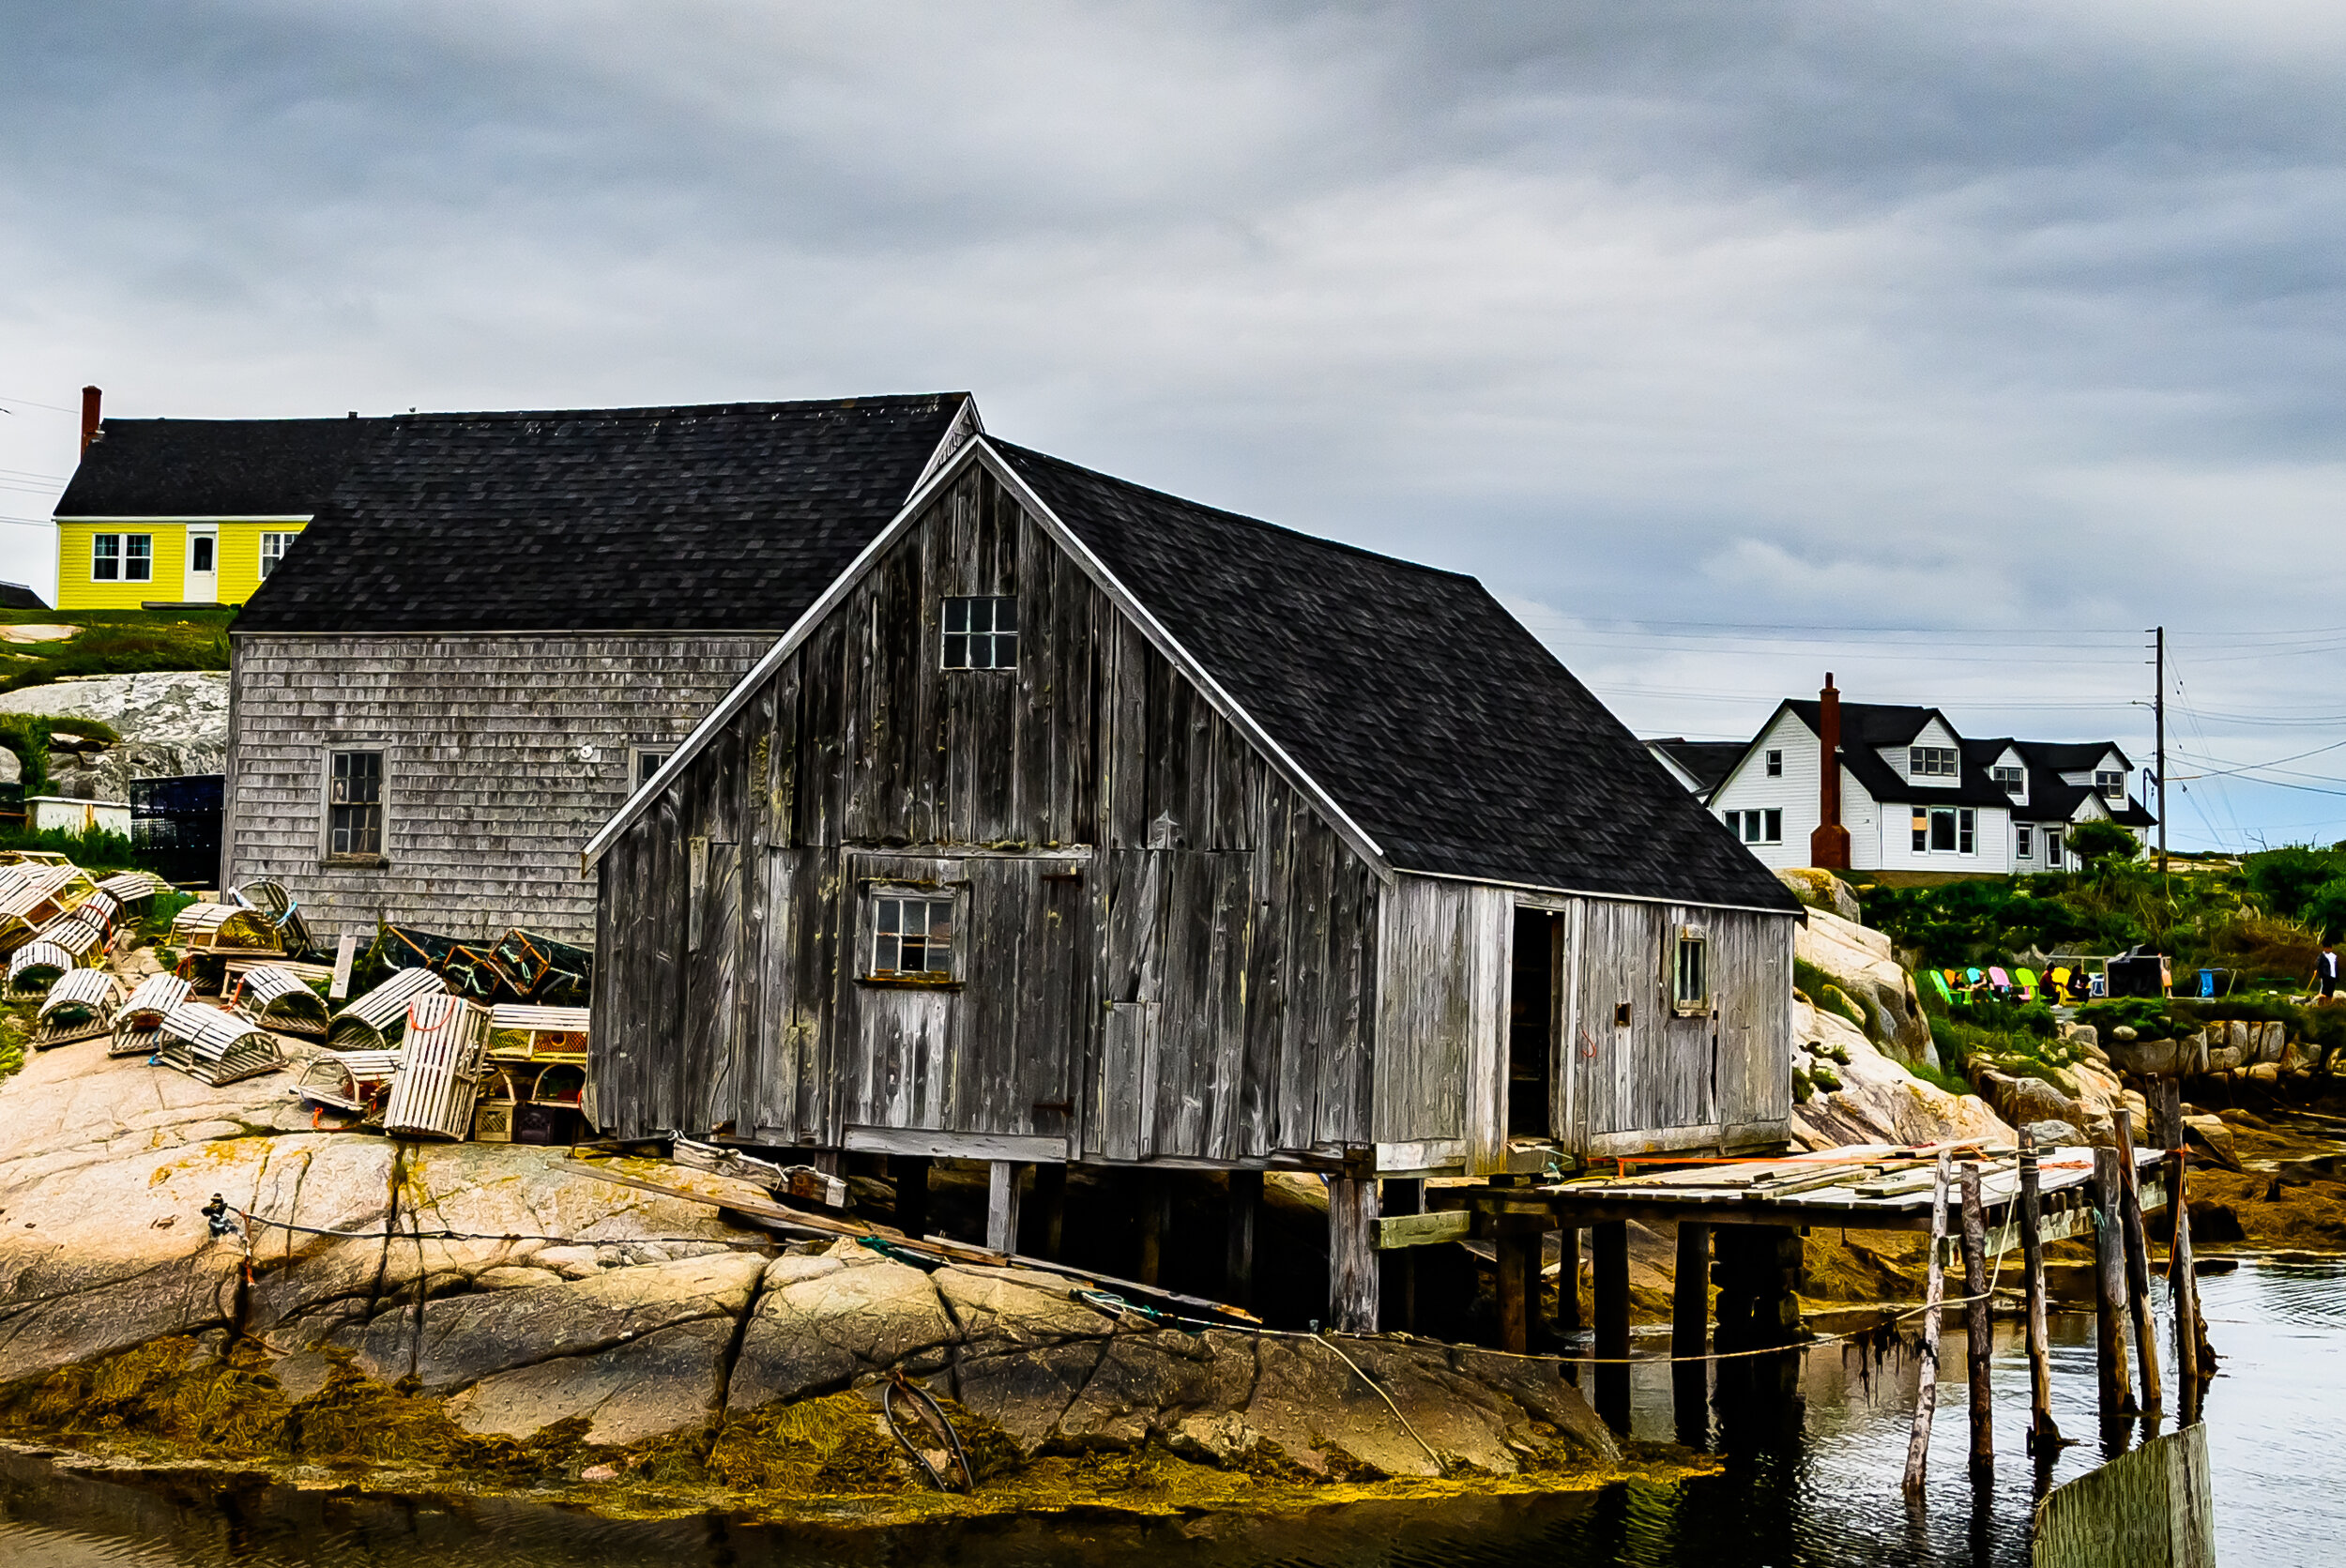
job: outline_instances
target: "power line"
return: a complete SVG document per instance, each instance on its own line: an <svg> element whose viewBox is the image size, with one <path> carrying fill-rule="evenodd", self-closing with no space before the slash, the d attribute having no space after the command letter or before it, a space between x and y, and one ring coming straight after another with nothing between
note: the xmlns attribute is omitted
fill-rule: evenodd
<svg viewBox="0 0 2346 1568"><path fill-rule="evenodd" d="M0 403L9 403L23 406L66 414L76 414L79 410L70 407L50 404L33 400L0 395Z"/></svg>

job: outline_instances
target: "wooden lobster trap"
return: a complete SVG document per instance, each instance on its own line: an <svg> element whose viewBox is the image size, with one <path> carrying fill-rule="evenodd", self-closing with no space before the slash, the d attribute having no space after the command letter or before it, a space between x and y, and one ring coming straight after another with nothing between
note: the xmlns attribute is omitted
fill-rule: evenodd
<svg viewBox="0 0 2346 1568"><path fill-rule="evenodd" d="M122 902L100 889L94 889L72 907L69 918L93 927L102 938L111 936L122 911Z"/></svg>
<svg viewBox="0 0 2346 1568"><path fill-rule="evenodd" d="M419 996L410 1003L403 1044L405 1058L394 1079L384 1111L384 1132L394 1137L434 1137L463 1142L470 1134L490 1028L487 1010L444 991Z"/></svg>
<svg viewBox="0 0 2346 1568"><path fill-rule="evenodd" d="M184 907L174 919L168 942L186 952L230 950L245 952L282 952L276 928L264 911L232 904L197 903Z"/></svg>
<svg viewBox="0 0 2346 1568"><path fill-rule="evenodd" d="M510 929L491 951L519 997L545 1005L567 1006L585 1003L590 982L592 957L591 951L520 928Z"/></svg>
<svg viewBox="0 0 2346 1568"><path fill-rule="evenodd" d="M229 1004L264 1028L323 1037L331 1025L326 1002L299 975L279 967L259 966L243 970L229 999Z"/></svg>
<svg viewBox="0 0 2346 1568"><path fill-rule="evenodd" d="M327 1034L327 1046L337 1051L385 1049L399 1039L407 1023L410 1003L424 996L447 992L446 982L440 976L422 968L396 969L387 980L332 1017Z"/></svg>
<svg viewBox="0 0 2346 1568"><path fill-rule="evenodd" d="M314 944L297 904L281 883L271 880L259 880L233 890L231 896L239 904L262 913L268 921L283 951L297 955L310 951Z"/></svg>
<svg viewBox="0 0 2346 1568"><path fill-rule="evenodd" d="M506 1002L490 1008L491 1058L497 1061L584 1063L588 1054L589 1010L585 1008L556 1008Z"/></svg>
<svg viewBox="0 0 2346 1568"><path fill-rule="evenodd" d="M322 1053L307 1064L297 1083L286 1091L293 1097L367 1116L378 1116L405 1056L401 1049Z"/></svg>
<svg viewBox="0 0 2346 1568"><path fill-rule="evenodd" d="M165 1016L190 999L192 990L189 982L174 974L160 973L145 977L132 991L114 1014L109 1056L129 1057L154 1054L162 1047L161 1028Z"/></svg>
<svg viewBox="0 0 2346 1568"><path fill-rule="evenodd" d="M488 950L458 943L439 967L452 992L482 1004L526 994L519 988Z"/></svg>
<svg viewBox="0 0 2346 1568"><path fill-rule="evenodd" d="M97 891L108 895L125 907L148 903L169 885L161 878L151 873L141 871L124 871L108 876L97 883Z"/></svg>
<svg viewBox="0 0 2346 1568"><path fill-rule="evenodd" d="M120 982L113 974L101 968L76 968L57 978L39 1010L31 1043L39 1050L109 1034L125 994Z"/></svg>
<svg viewBox="0 0 2346 1568"><path fill-rule="evenodd" d="M276 1070L285 1065L277 1037L236 1014L205 1003L186 1002L172 1010L161 1023L162 1045L156 1058L160 1063L218 1087Z"/></svg>
<svg viewBox="0 0 2346 1568"><path fill-rule="evenodd" d="M30 868L23 879L0 899L0 952L12 951L36 939L43 928L66 915L96 889L88 875L70 864L45 865Z"/></svg>
<svg viewBox="0 0 2346 1568"><path fill-rule="evenodd" d="M492 1066L484 1071L480 1096L476 1103L472 1126L472 1139L478 1142L509 1143L514 1141L516 1116L520 1102L520 1093L511 1070Z"/></svg>
<svg viewBox="0 0 2346 1568"><path fill-rule="evenodd" d="M31 943L16 950L9 957L6 983L8 996L17 998L44 995L65 973L95 964L101 951L101 939L95 929L69 918L45 928Z"/></svg>

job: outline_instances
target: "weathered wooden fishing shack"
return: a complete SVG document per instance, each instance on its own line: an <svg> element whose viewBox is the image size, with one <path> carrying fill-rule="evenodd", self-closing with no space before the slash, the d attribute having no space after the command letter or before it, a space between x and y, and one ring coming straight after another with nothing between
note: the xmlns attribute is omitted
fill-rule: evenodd
<svg viewBox="0 0 2346 1568"><path fill-rule="evenodd" d="M1479 583L1190 503L983 437L940 468L594 838L586 854L599 879L594 1053L599 1120L619 1134L721 1131L761 1145L995 1162L998 1235L1022 1164L1325 1173L1339 1321L1374 1321L1379 1180L1544 1171L1554 1155L1763 1147L1783 1140L1790 1110L1792 898Z"/></svg>

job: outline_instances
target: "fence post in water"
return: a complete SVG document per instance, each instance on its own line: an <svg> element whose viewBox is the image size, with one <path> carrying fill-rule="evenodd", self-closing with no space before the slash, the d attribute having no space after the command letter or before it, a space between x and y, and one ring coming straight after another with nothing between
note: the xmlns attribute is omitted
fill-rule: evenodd
<svg viewBox="0 0 2346 1568"><path fill-rule="evenodd" d="M1919 1494L1924 1486L1938 1378L1942 1302L1944 1284L1942 1252L1946 1227L1946 1205L1950 1162L1949 1153L1942 1149L1938 1155L1934 1179L1917 1400L1903 1484L1908 1494Z"/></svg>
<svg viewBox="0 0 2346 1568"><path fill-rule="evenodd" d="M1711 1228L1708 1225L1681 1221L1677 1228L1673 1301L1672 1355L1678 1358L1700 1358L1708 1351L1709 1284L1711 1243Z"/></svg>
<svg viewBox="0 0 2346 1568"><path fill-rule="evenodd" d="M2025 1127L2019 1131L2019 1174L2018 1224L2023 1263L2026 1302L2026 1341L2031 1380L2031 1422L2027 1438L2027 1452L2048 1461L2058 1454L2063 1442L2051 1413L2049 1356L2041 1223L2039 1156L2033 1134Z"/></svg>
<svg viewBox="0 0 2346 1568"><path fill-rule="evenodd" d="M2178 1420L2186 1425L2199 1420L2201 1388L2199 1311L2188 1209L2183 1197L2187 1164L2186 1152L2178 1146L2168 1158L2173 1210L2174 1228L2170 1259L2170 1281L2183 1405Z"/></svg>
<svg viewBox="0 0 2346 1568"><path fill-rule="evenodd" d="M1989 1310L1985 1226L1979 1163L1967 1159L1961 1172L1962 1237L1967 1302L1966 1339L1971 1447L1970 1465L1974 1476L1993 1471L1992 1401L1989 1378L1992 1358L1992 1332Z"/></svg>
<svg viewBox="0 0 2346 1568"><path fill-rule="evenodd" d="M2129 1308L2140 1372L2140 1402L2145 1410L2157 1410L2163 1404L2163 1390L2156 1343L2155 1320L2151 1302L2148 1241L2141 1208L2140 1183L2130 1116L2122 1104L2115 1115L2120 1159Z"/></svg>
<svg viewBox="0 0 2346 1568"><path fill-rule="evenodd" d="M1629 1331L1630 1306L1627 1222L1615 1220L1597 1223L1591 1226L1594 1286L1596 1408L1598 1415L1617 1431L1627 1432L1629 1420Z"/></svg>
<svg viewBox="0 0 2346 1568"><path fill-rule="evenodd" d="M2125 1250L2123 1235L2123 1182L2120 1153L2113 1148L2095 1148L2092 1194L2096 1267L2096 1342L2099 1415L2104 1422L2138 1414L2130 1385L2125 1345Z"/></svg>

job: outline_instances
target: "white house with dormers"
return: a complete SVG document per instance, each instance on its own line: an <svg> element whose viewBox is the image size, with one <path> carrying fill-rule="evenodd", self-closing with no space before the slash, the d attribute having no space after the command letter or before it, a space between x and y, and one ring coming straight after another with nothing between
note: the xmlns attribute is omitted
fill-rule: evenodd
<svg viewBox="0 0 2346 1568"><path fill-rule="evenodd" d="M1841 820L1851 835L1851 869L2009 875L2064 869L2066 832L2084 820L2110 819L2139 834L2156 821L2132 797L2133 765L2113 742L2065 743L1966 738L1934 708L1843 702L1840 706ZM1818 701L1786 700L1703 799L1760 860L1776 869L1811 863L1810 836L1819 824L1821 752Z"/></svg>

